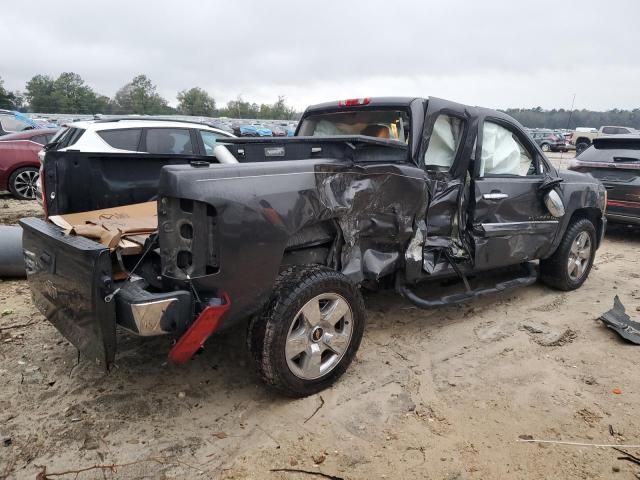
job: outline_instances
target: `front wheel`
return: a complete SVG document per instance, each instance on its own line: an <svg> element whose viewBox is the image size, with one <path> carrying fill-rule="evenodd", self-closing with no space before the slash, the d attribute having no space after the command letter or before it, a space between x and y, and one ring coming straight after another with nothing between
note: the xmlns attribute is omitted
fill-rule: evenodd
<svg viewBox="0 0 640 480"><path fill-rule="evenodd" d="M543 282L555 288L566 291L577 289L582 285L588 276L594 261L596 249L596 229L591 221L583 218L575 221L570 224L562 240L555 253L547 259L541 260L540 264L541 276Z"/></svg>
<svg viewBox="0 0 640 480"><path fill-rule="evenodd" d="M363 299L357 287L345 275L323 266L313 265L293 267L281 273L275 284L273 295L261 316L252 319L248 334L248 345L262 378L271 386L283 394L294 397L302 397L316 393L330 386L345 372L357 352L363 335L366 316Z"/></svg>
<svg viewBox="0 0 640 480"><path fill-rule="evenodd" d="M550 150L550 145L546 143L544 143L541 145L541 149L545 152L549 152Z"/></svg>

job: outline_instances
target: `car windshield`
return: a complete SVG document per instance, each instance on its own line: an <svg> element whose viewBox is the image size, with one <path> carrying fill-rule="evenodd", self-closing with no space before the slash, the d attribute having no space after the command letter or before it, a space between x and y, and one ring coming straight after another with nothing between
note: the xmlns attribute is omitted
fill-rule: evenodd
<svg viewBox="0 0 640 480"><path fill-rule="evenodd" d="M395 110L358 110L356 111L345 111L330 113L311 114L303 119L299 131L298 136L325 136L348 135L362 135L408 142L410 127L409 117L405 111Z"/></svg>

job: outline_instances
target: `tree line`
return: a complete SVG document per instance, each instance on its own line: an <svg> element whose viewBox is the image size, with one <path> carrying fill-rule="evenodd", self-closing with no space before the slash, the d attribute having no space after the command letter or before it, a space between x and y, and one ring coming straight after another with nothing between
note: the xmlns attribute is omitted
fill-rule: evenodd
<svg viewBox="0 0 640 480"><path fill-rule="evenodd" d="M158 94L156 85L145 75L138 75L118 90L113 98L97 93L76 73L64 72L56 78L46 75L35 75L26 83L24 92L6 90L0 76L0 108L42 113L97 114L146 114L150 115L177 114L199 116L262 119L292 119L300 117L293 107L287 106L285 97L281 96L272 104L259 104L247 101L240 97L219 108L211 95L200 87L193 87L177 93L178 104L176 108L169 106L168 101ZM619 125L640 129L640 108L629 110L614 109L606 111L552 109L548 110L538 107L529 109L515 108L503 110L515 118L526 127L558 129L562 128L591 127L597 128L603 125Z"/></svg>
<svg viewBox="0 0 640 480"><path fill-rule="evenodd" d="M227 103L224 107L218 108L215 99L201 87L194 87L180 91L177 95L178 105L174 109L157 91L156 85L145 75L138 75L118 90L112 99L96 92L77 74L72 72L64 72L56 78L46 75L36 75L27 82L23 92L6 90L0 76L0 108L41 113L64 114L122 114L159 115L178 114L195 116L263 119L292 119L298 117L295 109L288 105L284 96L279 96L277 101L272 104L259 104L246 101L240 97Z"/></svg>
<svg viewBox="0 0 640 480"><path fill-rule="evenodd" d="M566 129L574 130L577 127L589 127L598 128L605 125L625 126L640 129L640 108L629 110L614 109L606 111L593 111L584 109L570 111L572 110L559 109L545 110L540 107L526 109L507 109L503 111L513 117L526 127L533 128Z"/></svg>

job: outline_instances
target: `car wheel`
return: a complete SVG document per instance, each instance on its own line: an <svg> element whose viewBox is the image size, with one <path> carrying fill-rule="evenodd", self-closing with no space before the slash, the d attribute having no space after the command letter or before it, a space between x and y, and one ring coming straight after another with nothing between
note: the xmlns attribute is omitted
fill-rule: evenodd
<svg viewBox="0 0 640 480"><path fill-rule="evenodd" d="M582 285L588 276L594 261L596 249L596 229L591 221L583 218L575 221L569 225L561 242L556 251L551 257L540 261L541 278L543 282L555 288L566 291L577 289Z"/></svg>
<svg viewBox="0 0 640 480"><path fill-rule="evenodd" d="M545 152L549 152L550 150L550 145L546 143L544 143L541 145L541 149Z"/></svg>
<svg viewBox="0 0 640 480"><path fill-rule="evenodd" d="M318 392L330 386L344 373L353 359L362 339L366 319L364 303L359 289L343 274L322 266L294 266L281 273L276 282L272 297L261 315L253 319L249 325L248 344L258 370L265 382L281 393L293 397L304 397Z"/></svg>
<svg viewBox="0 0 640 480"><path fill-rule="evenodd" d="M576 153L579 154L583 152L585 150L590 146L588 143L584 142L578 142L580 143L576 144Z"/></svg>
<svg viewBox="0 0 640 480"><path fill-rule="evenodd" d="M8 184L9 189L12 194L19 199L24 200L32 200L36 198L36 183L39 177L39 173L38 169L31 167L19 168L11 174Z"/></svg>

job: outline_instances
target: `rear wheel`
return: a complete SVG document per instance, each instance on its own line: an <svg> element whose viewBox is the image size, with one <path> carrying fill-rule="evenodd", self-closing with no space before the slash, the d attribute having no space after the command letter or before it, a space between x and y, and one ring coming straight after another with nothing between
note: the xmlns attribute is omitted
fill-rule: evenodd
<svg viewBox="0 0 640 480"><path fill-rule="evenodd" d="M594 261L596 248L596 231L592 222L587 219L578 219L569 225L561 242L555 253L550 258L540 261L541 276L542 280L549 285L558 289L567 291L579 288L584 282L588 276Z"/></svg>
<svg viewBox="0 0 640 480"><path fill-rule="evenodd" d="M36 183L39 177L39 173L38 169L31 167L19 168L11 174L8 184L9 189L12 194L19 199L24 200L31 200L36 198Z"/></svg>
<svg viewBox="0 0 640 480"><path fill-rule="evenodd" d="M541 145L541 149L545 152L549 152L550 150L550 145L548 143L544 143Z"/></svg>
<svg viewBox="0 0 640 480"><path fill-rule="evenodd" d="M583 142L578 142L576 145L576 154L580 154L590 146L589 143L582 141Z"/></svg>
<svg viewBox="0 0 640 480"><path fill-rule="evenodd" d="M363 335L365 322L365 311L362 297L357 287L344 275L325 266L295 266L282 273L277 280L272 298L261 316L254 319L249 326L248 344L262 378L271 386L287 396L302 397L316 393L330 386L345 372L355 355Z"/></svg>

